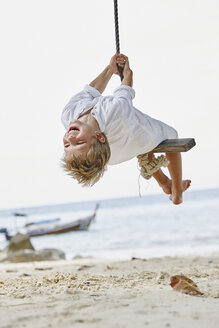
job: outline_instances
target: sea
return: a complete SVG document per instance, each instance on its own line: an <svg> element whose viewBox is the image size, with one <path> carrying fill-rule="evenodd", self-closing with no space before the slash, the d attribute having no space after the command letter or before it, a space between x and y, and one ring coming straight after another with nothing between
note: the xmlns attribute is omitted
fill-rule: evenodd
<svg viewBox="0 0 219 328"><path fill-rule="evenodd" d="M70 222L91 215L98 202L99 206L96 217L87 231L77 231L54 235L30 238L35 249L50 248L57 248L64 251L67 259L72 259L76 256L115 259L129 259L133 257L148 258L168 256L197 255L204 255L219 252L219 188L193 191L187 191L184 196L184 203L175 207L168 199L168 195L148 195L132 197L91 201L43 206L11 209L0 211L0 227L6 227L11 235L19 231L23 232L25 223L35 221L59 218L61 222ZM0 247L1 251L7 244L4 235L0 233ZM14 217L13 212L26 213L27 217Z"/></svg>

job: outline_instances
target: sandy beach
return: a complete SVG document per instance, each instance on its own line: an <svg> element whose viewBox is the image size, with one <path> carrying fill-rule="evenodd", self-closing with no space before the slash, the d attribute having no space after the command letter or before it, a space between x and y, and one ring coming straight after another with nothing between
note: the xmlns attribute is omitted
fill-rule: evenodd
<svg viewBox="0 0 219 328"><path fill-rule="evenodd" d="M173 258L169 257L149 259L132 259L124 261L115 261L91 259L80 259L68 261L23 263L13 264L0 264L0 328L19 327L93 327L148 327L200 327L217 327L219 319L219 253L205 257L195 256L177 257ZM204 294L203 296L191 296L173 290L170 286L170 277L176 274L182 274L193 280Z"/></svg>

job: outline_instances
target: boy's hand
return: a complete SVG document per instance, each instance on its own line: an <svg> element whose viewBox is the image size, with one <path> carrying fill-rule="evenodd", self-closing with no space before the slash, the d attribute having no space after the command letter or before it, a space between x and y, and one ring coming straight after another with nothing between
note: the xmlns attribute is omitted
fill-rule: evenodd
<svg viewBox="0 0 219 328"><path fill-rule="evenodd" d="M131 69L130 69L128 57L125 56L125 64L123 70L123 75L124 77L122 81L122 85L126 85L132 87L133 85L133 73Z"/></svg>
<svg viewBox="0 0 219 328"><path fill-rule="evenodd" d="M126 60L127 57L125 55L121 54L115 54L111 59L109 64L112 71L114 75L115 74L119 75L118 68L119 65L120 67L124 68Z"/></svg>
<svg viewBox="0 0 219 328"><path fill-rule="evenodd" d="M124 78L133 74L132 70L130 68L129 61L128 57L124 56L125 57L125 61L123 69L123 72Z"/></svg>

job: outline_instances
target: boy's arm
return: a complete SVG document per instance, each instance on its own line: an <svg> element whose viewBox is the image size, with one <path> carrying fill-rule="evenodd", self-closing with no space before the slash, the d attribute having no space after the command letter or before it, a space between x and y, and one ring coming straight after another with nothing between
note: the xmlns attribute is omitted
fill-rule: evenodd
<svg viewBox="0 0 219 328"><path fill-rule="evenodd" d="M109 65L104 69L102 73L95 78L89 85L95 88L101 93L104 91L107 85L113 74L115 74L119 75L118 69L117 65L124 67L125 64L124 63L127 57L121 54L115 54L111 59ZM126 81L127 79L131 80L127 77L126 76Z"/></svg>
<svg viewBox="0 0 219 328"><path fill-rule="evenodd" d="M95 88L101 93L104 91L110 79L114 73L110 65L108 65L103 71L103 72L94 79L89 85Z"/></svg>
<svg viewBox="0 0 219 328"><path fill-rule="evenodd" d="M123 75L124 77L121 84L122 87L116 88L113 95L114 95L114 100L118 102L118 106L116 106L122 110L127 109L127 105L128 106L130 110L130 105L133 109L132 101L135 96L135 92L132 87L133 83L133 73L131 69L130 69L128 57L127 58L124 54L123 57L123 62L119 63L119 64L123 69Z"/></svg>
<svg viewBox="0 0 219 328"><path fill-rule="evenodd" d="M131 69L130 69L128 57L125 57L125 64L123 70L123 75L124 77L122 81L122 85L126 85L132 87L133 85L133 73Z"/></svg>

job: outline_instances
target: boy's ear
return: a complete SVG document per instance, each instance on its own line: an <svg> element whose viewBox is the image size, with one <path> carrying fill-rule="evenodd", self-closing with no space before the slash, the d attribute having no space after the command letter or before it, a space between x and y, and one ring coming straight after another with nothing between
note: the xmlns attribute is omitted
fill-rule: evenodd
<svg viewBox="0 0 219 328"><path fill-rule="evenodd" d="M101 132L95 131L96 136L98 140L102 143L105 143L105 138L103 134Z"/></svg>

